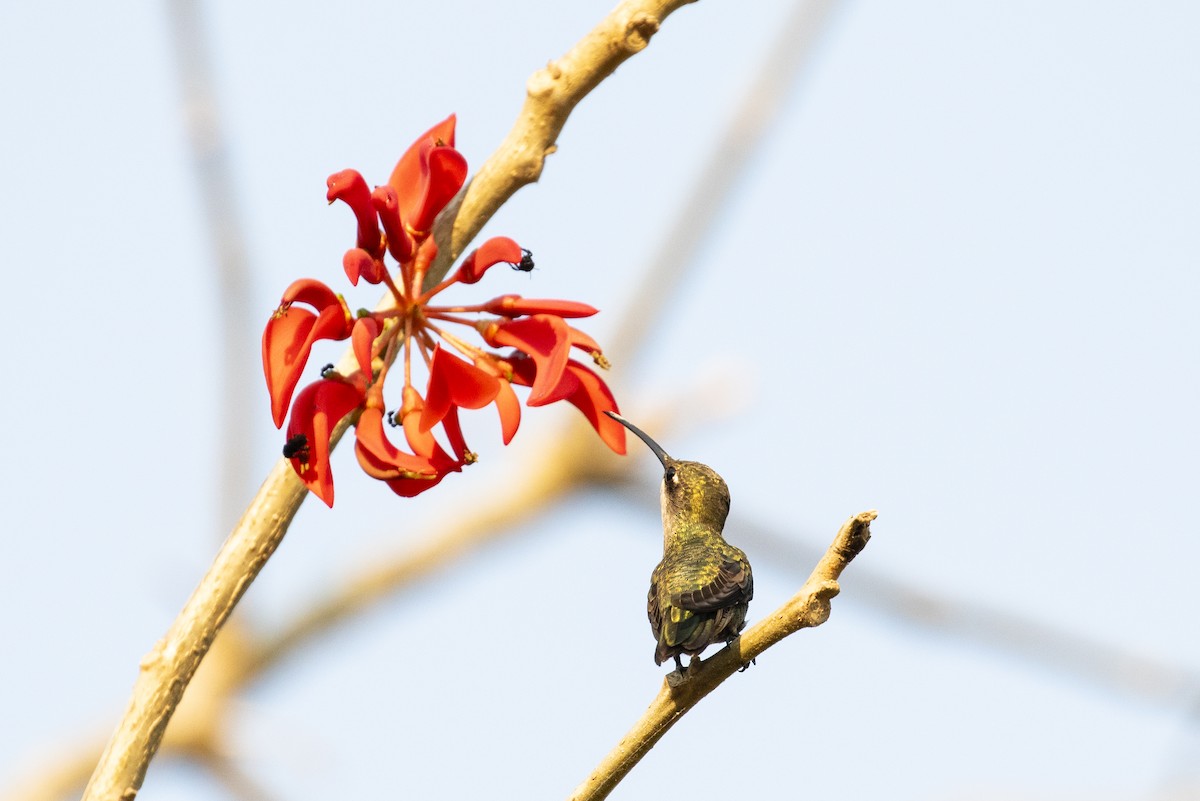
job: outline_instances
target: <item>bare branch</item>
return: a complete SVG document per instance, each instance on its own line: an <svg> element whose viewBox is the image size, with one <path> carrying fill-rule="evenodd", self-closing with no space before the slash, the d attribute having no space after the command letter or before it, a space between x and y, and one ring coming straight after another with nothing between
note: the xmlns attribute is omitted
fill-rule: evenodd
<svg viewBox="0 0 1200 801"><path fill-rule="evenodd" d="M870 537L870 524L877 516L877 512L869 511L854 516L844 523L827 551L798 593L775 612L745 632L726 648L688 670L681 681L673 683L669 674L657 696L643 715L620 742L571 796L572 801L597 801L606 797L678 720L721 683L768 648L800 629L818 626L828 619L832 598L840 592L837 580L845 568L865 546Z"/></svg>

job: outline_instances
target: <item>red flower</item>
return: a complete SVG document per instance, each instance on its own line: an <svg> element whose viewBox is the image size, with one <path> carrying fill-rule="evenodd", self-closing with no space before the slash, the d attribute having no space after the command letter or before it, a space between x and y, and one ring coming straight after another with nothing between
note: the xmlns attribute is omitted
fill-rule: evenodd
<svg viewBox="0 0 1200 801"><path fill-rule="evenodd" d="M513 385L531 388L525 404L539 407L563 399L579 408L610 449L625 453L624 428L602 412L619 410L610 391L597 374L569 357L573 347L587 352L598 366L609 366L595 340L565 322L597 313L592 306L572 301L503 295L481 304L433 306L430 301L455 284L474 285L493 266L504 262L523 272L533 269L532 255L509 237L493 237L469 254L448 279L426 291L425 274L438 249L429 234L435 219L463 186L467 173L466 161L454 147L455 119L452 115L426 132L402 155L386 185L371 189L359 173L347 169L329 178L327 199L348 204L357 220L356 246L345 253L343 267L350 283L384 284L393 295L394 309L352 316L344 300L323 283L307 278L290 286L263 334L263 360L274 420L279 427L291 405L285 456L312 491L332 506L333 484L329 466L330 433L340 420L357 410L355 455L364 471L404 497L418 495L477 459L463 438L458 411L496 404L505 445L519 429L522 411ZM345 377L328 369L292 401L292 396L316 339L351 339L357 369ZM401 406L388 414L384 401L385 381L393 368L401 373ZM470 343L451 331L454 325L474 333L487 346L513 348L507 356ZM407 451L389 441L384 422L402 429ZM415 386L412 373L423 364L429 375L423 393ZM398 266L390 269L384 260L389 254Z"/></svg>

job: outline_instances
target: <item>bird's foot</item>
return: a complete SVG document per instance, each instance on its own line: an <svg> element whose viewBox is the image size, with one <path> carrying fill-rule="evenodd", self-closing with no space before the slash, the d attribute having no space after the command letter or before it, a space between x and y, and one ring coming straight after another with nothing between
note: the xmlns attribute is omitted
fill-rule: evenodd
<svg viewBox="0 0 1200 801"><path fill-rule="evenodd" d="M742 664L739 668L737 672L741 673L747 671L751 665L756 665L756 659L752 658L749 662Z"/></svg>
<svg viewBox="0 0 1200 801"><path fill-rule="evenodd" d="M674 658L676 665L676 669L667 674L666 678L668 685L673 688L682 683L686 677L685 671L679 655L675 655Z"/></svg>

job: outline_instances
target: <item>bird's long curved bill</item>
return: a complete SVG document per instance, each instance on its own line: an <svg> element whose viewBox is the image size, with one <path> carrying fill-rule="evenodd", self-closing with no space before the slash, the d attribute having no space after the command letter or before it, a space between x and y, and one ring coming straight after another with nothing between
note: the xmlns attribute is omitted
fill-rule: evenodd
<svg viewBox="0 0 1200 801"><path fill-rule="evenodd" d="M655 454L666 469L666 467L671 458L659 444L643 431L615 412L609 411L605 411L606 414L623 425L642 440Z"/></svg>

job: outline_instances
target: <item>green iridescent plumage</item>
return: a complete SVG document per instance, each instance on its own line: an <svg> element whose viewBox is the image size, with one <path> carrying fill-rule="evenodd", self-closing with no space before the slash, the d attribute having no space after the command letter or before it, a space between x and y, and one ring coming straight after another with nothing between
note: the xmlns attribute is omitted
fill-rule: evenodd
<svg viewBox="0 0 1200 801"><path fill-rule="evenodd" d="M744 552L724 541L723 528L730 506L729 490L723 479L706 464L673 459L643 432L616 414L608 413L647 443L663 464L662 507L664 530L664 558L653 571L648 600L648 616L657 643L655 658L657 665L673 657L682 672L681 655L698 656L709 644L732 641L742 629L753 592L752 570Z"/></svg>

